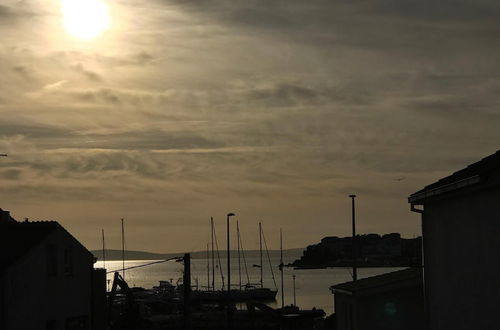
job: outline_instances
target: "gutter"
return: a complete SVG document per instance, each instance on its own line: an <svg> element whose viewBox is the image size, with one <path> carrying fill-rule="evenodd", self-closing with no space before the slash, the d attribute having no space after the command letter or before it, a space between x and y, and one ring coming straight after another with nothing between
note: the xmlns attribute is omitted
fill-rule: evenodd
<svg viewBox="0 0 500 330"><path fill-rule="evenodd" d="M413 204L424 199L435 196L440 195L444 193L456 190L478 183L480 180L480 175L475 175L470 177L448 184L429 190L425 190L419 193L414 194L409 197L408 201Z"/></svg>
<svg viewBox="0 0 500 330"><path fill-rule="evenodd" d="M332 286L331 288L330 286L330 290L333 294L338 293L344 294L352 296L353 294L353 292L347 290L341 289L336 288Z"/></svg>

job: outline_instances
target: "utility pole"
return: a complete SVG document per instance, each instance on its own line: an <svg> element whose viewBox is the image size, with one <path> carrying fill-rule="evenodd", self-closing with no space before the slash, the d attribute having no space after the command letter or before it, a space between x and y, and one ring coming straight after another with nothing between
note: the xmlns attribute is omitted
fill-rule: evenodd
<svg viewBox="0 0 500 330"><path fill-rule="evenodd" d="M355 215L355 201L356 195L353 194L348 196L351 198L352 204L352 249L353 267L353 271L352 278L353 276L353 281L357 281L357 241L356 236Z"/></svg>
<svg viewBox="0 0 500 330"><path fill-rule="evenodd" d="M102 229L102 254L103 264L103 268L106 269L106 261L105 244L105 238L104 229Z"/></svg>
<svg viewBox="0 0 500 330"><path fill-rule="evenodd" d="M211 217L211 248L212 266L212 290L215 291L215 263L214 244L214 230L213 217Z"/></svg>
<svg viewBox="0 0 500 330"><path fill-rule="evenodd" d="M124 227L124 220L122 217L121 222L121 226L122 244L122 277L125 281L125 246Z"/></svg>
<svg viewBox="0 0 500 330"><path fill-rule="evenodd" d="M295 284L296 276L295 274L292 276L293 280L293 303L295 307L296 305L296 286Z"/></svg>
<svg viewBox="0 0 500 330"><path fill-rule="evenodd" d="M242 288L241 275L241 268L240 247L240 235L239 226L239 222L237 221L237 242L238 260L238 265L239 283L239 288L240 292Z"/></svg>
<svg viewBox="0 0 500 330"><path fill-rule="evenodd" d="M260 285L262 289L263 287L263 266L262 247L262 226L260 221L259 223L259 242L260 260Z"/></svg>
<svg viewBox="0 0 500 330"><path fill-rule="evenodd" d="M285 297L284 296L284 271L283 266L284 268L283 259L283 243L282 234L282 230L280 227L280 266L279 266L281 274L281 304L283 309L285 304L284 301Z"/></svg>
<svg viewBox="0 0 500 330"><path fill-rule="evenodd" d="M183 256L184 266L183 286L184 292L184 330L191 330L191 277L190 258L190 254L188 253Z"/></svg>

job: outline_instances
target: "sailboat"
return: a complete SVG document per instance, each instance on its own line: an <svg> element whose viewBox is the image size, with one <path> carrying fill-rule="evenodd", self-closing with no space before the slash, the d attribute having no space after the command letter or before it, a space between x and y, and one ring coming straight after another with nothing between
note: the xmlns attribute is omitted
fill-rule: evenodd
<svg viewBox="0 0 500 330"><path fill-rule="evenodd" d="M262 252L263 232L261 223L259 223L259 229L260 263L260 281L258 286L250 283L247 266L239 229L239 224L237 221L238 249L238 263L239 283L237 288L231 288L231 299L236 302L257 301L274 301L278 290L272 290L263 286L263 257ZM208 279L209 284L207 290L194 290L192 294L193 299L201 301L212 302L224 301L227 297L224 285L224 279L220 259L213 221L211 218L211 243L212 249L211 253L212 259L212 272L210 272L210 261L207 262L207 275L212 275L211 281ZM215 269L218 267L221 273L222 285L220 290L215 289ZM246 271L247 283L242 285L241 272L241 256L243 257L244 267ZM267 249L267 244L264 237L264 245L265 243L268 259L270 254ZM215 264L215 254L217 254L217 267ZM274 280L274 274L271 266L271 272L273 273L273 282ZM206 255L210 256L209 250ZM214 252L214 245L217 250ZM271 265L270 258L268 263Z"/></svg>
<svg viewBox="0 0 500 330"><path fill-rule="evenodd" d="M265 239L263 235L263 231L261 222L259 222L259 248L260 264L255 266L260 268L260 277L259 286L254 285L248 282L242 288L241 285L239 290L231 290L231 296L241 297L241 299L251 300L270 301L274 301L277 294L277 290L272 290L269 288L264 287L263 274L263 256L262 243L264 238L264 242L272 276L276 288L276 284L267 246ZM238 231L238 242L241 243L241 238ZM238 244L238 248L241 246ZM241 284L241 278L240 281Z"/></svg>

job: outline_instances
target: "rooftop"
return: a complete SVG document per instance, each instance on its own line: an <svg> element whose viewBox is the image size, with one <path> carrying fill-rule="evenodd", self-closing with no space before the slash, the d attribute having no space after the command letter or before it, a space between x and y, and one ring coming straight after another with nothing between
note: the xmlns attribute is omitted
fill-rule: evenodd
<svg viewBox="0 0 500 330"><path fill-rule="evenodd" d="M478 183L487 179L488 174L496 170L500 170L500 150L486 157L477 162L470 165L465 168L458 171L433 183L414 193L409 198L409 202L412 203L434 196L442 194L446 192L472 185Z"/></svg>
<svg viewBox="0 0 500 330"><path fill-rule="evenodd" d="M330 290L334 293L338 292L351 295L355 294L356 295L363 293L383 291L393 288L398 288L408 286L413 286L422 285L422 268L418 267L413 268L407 268L402 270L365 278L335 285L330 287Z"/></svg>
<svg viewBox="0 0 500 330"><path fill-rule="evenodd" d="M40 243L46 237L53 232L57 228L61 226L55 221L43 221L31 222L25 221L23 222L8 222L0 223L0 271L6 268L15 262L32 248Z"/></svg>

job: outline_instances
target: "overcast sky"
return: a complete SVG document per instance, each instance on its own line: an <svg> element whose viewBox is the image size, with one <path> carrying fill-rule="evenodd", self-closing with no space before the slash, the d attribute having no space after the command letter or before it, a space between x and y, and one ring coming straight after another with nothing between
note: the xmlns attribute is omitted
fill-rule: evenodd
<svg viewBox="0 0 500 330"><path fill-rule="evenodd" d="M125 217L128 249L162 252L203 250L208 240L210 215L215 218L221 245L224 239L225 213L236 212L246 248L257 248L257 222L262 221L271 247L278 248L278 227L283 227L286 247L303 247L329 235L347 236L350 231L350 193L358 194L358 233L401 233L408 238L420 234L419 216L409 211L407 195L499 149L500 41L500 2L491 0L310 0L107 0L111 22L110 28L92 40L79 40L64 27L60 0L1 0L0 7L0 152L10 156L0 159L0 207L10 210L16 219L56 219L90 249L99 248L101 227L106 231L108 248L119 248L120 218Z"/></svg>

